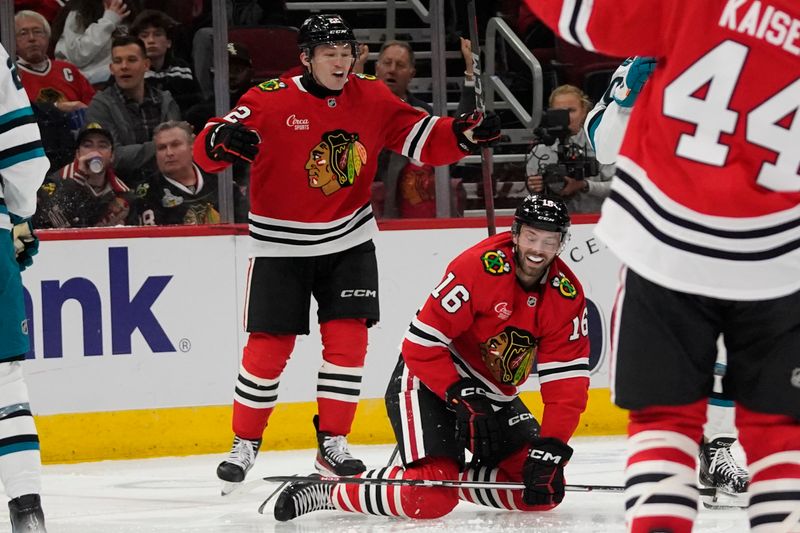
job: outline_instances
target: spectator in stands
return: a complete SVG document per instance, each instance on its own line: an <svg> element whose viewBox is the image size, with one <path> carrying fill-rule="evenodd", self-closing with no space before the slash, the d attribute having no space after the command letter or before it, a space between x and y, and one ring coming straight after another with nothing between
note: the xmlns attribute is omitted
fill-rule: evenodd
<svg viewBox="0 0 800 533"><path fill-rule="evenodd" d="M253 70L250 52L244 44L236 42L232 42L227 44L228 57L230 106L236 103L243 94L253 86ZM192 125L195 131L201 131L210 117L216 116L214 94L191 107L184 115L185 120Z"/></svg>
<svg viewBox="0 0 800 533"><path fill-rule="evenodd" d="M149 67L144 44L137 36L122 36L114 39L112 46L112 60L110 68L115 81L111 86L95 96L87 111L87 122L97 122L110 131L116 141L114 161L116 169L128 184L135 187L156 170L155 147L152 138L155 127L162 122L180 119L180 112L176 102L169 93L149 86L145 82L145 73Z"/></svg>
<svg viewBox="0 0 800 533"><path fill-rule="evenodd" d="M144 42L147 56L150 61L150 69L145 73L145 78L148 83L161 90L169 91L178 104L183 113L199 99L199 88L188 63L174 56L172 52L172 32L178 26L177 22L160 10L143 10L132 23L130 34L137 36Z"/></svg>
<svg viewBox="0 0 800 533"><path fill-rule="evenodd" d="M218 181L216 175L203 172L192 160L192 150L194 136L191 125L184 121L169 121L161 124L156 128L154 137L158 170L148 180L137 187L136 194L139 198L137 207L142 225L190 224L212 224L220 222ZM243 198L239 188L233 186L234 220L242 223L246 217L246 211L242 212Z"/></svg>
<svg viewBox="0 0 800 533"><path fill-rule="evenodd" d="M128 187L115 173L113 167L114 142L111 132L96 123L89 123L79 134L74 161L50 175L40 189L38 195L38 208L34 218L34 227L41 228L94 227L119 225L136 223L135 213L132 209L135 197Z"/></svg>
<svg viewBox="0 0 800 533"><path fill-rule="evenodd" d="M53 34L57 37L57 43L55 48L56 56L75 64L92 84L102 86L109 81L108 65L111 59L111 45L113 36L124 24L130 15L134 15L132 2L137 0L71 0L64 9Z"/></svg>
<svg viewBox="0 0 800 533"><path fill-rule="evenodd" d="M84 123L85 109L94 95L94 90L91 85L74 65L60 60L51 60L47 55L51 29L47 20L37 12L24 10L15 14L15 26L18 73L32 105L42 136L42 142L51 165L51 171L61 167L73 159L75 143L75 136Z"/></svg>
<svg viewBox="0 0 800 533"><path fill-rule="evenodd" d="M50 59L47 55L51 30L49 23L40 13L23 9L15 15L16 45L18 72L31 102L52 104L61 112L70 113L87 107L95 93L91 85L75 65L64 61Z"/></svg>
<svg viewBox="0 0 800 533"><path fill-rule="evenodd" d="M436 215L435 198L435 179L433 167L429 165L418 165L407 158L389 150L383 150L379 155L379 161L375 181L382 183L383 202L382 211L382 218L396 218L401 215L400 206L405 193L406 216L427 217ZM385 42L381 47L375 69L376 77L385 83L397 97L413 106L432 115L432 107L409 92L409 86L416 73L414 51L408 42L395 40Z"/></svg>
<svg viewBox="0 0 800 533"><path fill-rule="evenodd" d="M376 77L385 83L395 95L404 101L431 114L432 110L431 106L413 95L409 90L409 86L416 73L414 51L409 43L395 40L385 42L381 47L375 69Z"/></svg>
<svg viewBox="0 0 800 533"><path fill-rule="evenodd" d="M269 24L286 25L286 11L285 0L226 0L228 24L229 27L260 26ZM213 57L213 30L209 27L200 27L194 34L192 45L192 53L194 64L194 72L204 98L213 97L213 79L212 75ZM205 0L204 5L204 15L200 26L211 26L211 0Z"/></svg>
<svg viewBox="0 0 800 533"><path fill-rule="evenodd" d="M545 184L540 168L544 165L558 162L557 150L560 143L557 139L554 144L549 146L542 144L535 145L531 153L526 166L528 190L534 194L542 192L546 189L551 193L561 196L567 204L570 213L599 213L601 204L610 193L611 180L615 172L615 165L599 164L599 173L582 179L577 179L567 176L562 178L556 183ZM571 85L563 85L556 88L549 97L549 109L569 109L570 119L569 128L571 135L568 139L569 143L579 146L585 155L593 158L595 153L584 131L583 125L592 105L588 98L581 89Z"/></svg>
<svg viewBox="0 0 800 533"><path fill-rule="evenodd" d="M227 45L228 54L230 106L232 106L240 99L243 94L253 86L253 68L250 54L246 46L238 42L234 42ZM209 98L191 107L185 114L185 119L193 128L195 132L201 131L210 118L216 115L214 97L212 94ZM239 192L243 197L243 211L246 216L246 206L249 201L249 186L251 165L244 161L236 161L232 166L233 179L239 188Z"/></svg>

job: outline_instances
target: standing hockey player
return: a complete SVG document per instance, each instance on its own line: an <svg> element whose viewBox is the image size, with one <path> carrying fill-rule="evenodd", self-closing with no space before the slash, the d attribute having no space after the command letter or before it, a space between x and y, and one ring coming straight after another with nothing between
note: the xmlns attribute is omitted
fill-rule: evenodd
<svg viewBox="0 0 800 533"><path fill-rule="evenodd" d="M587 309L581 284L558 256L567 239L570 220L565 202L556 196L528 196L517 209L511 231L489 237L456 257L409 327L402 345L402 352L386 392L386 404L404 465L365 472L361 478L486 481L524 481L524 491L485 489L462 490L413 486L377 486L294 481L279 495L274 508L275 519L285 521L311 511L325 509L414 518L437 518L452 511L459 499L506 510L547 511L558 505L564 498L564 469L573 452L568 443L586 406L589 378L588 361L589 351ZM541 427L518 396L518 387L526 381L535 365L545 406ZM473 454L473 462L464 470L465 448Z"/></svg>
<svg viewBox="0 0 800 533"><path fill-rule="evenodd" d="M604 164L615 164L634 103L656 65L656 59L648 57L633 57L624 61L613 75L609 86L602 98L589 114L585 123L586 134L595 149L598 161ZM715 385L709 400L706 423L699 456L700 461L699 480L703 485L716 488L726 494L739 494L745 491L749 482L747 471L737 464L731 452L731 447L736 439L734 412L734 402L725 395L720 384L726 369L726 364L718 358L715 368ZM718 343L724 351L721 338Z"/></svg>
<svg viewBox="0 0 800 533"><path fill-rule="evenodd" d="M697 514L698 492L695 486L695 464L713 383L717 338L723 334L727 350L727 371L723 381L725 391L736 403L736 421L751 475L748 515L753 531L796 531L800 525L800 177L800 69L798 36L800 8L796 0L652 0L648 2L526 0L538 16L570 43L613 55L634 54L655 57L659 63L637 99L617 161L618 172L597 229L598 235L627 266L615 308L613 390L616 404L630 410L626 510L631 532L690 532Z"/></svg>
<svg viewBox="0 0 800 533"><path fill-rule="evenodd" d="M235 390L233 422L234 442L229 457L218 466L217 474L226 484L242 482L256 457L267 422L276 402L280 376L293 349L296 336L309 333L309 305L312 294L317 301L324 361L317 375L318 416L313 417L318 440L317 470L335 475L351 475L365 471L365 465L348 452L347 440L357 405L367 345L367 328L379 320L377 263L372 238L377 228L370 205L371 188L380 150L385 147L421 162L437 165L454 163L482 144L498 139L500 122L496 115L475 113L453 118L430 116L397 99L385 85L371 76L351 74L357 44L351 28L337 15L314 15L304 22L299 32L300 58L306 70L302 77L269 80L249 90L227 116L210 120L194 143L195 161L208 172L217 172L238 159L252 161L250 226L251 246L245 326L249 334ZM235 487L225 484L223 492Z"/></svg>
<svg viewBox="0 0 800 533"><path fill-rule="evenodd" d="M28 330L20 272L32 264L32 256L38 252L38 240L31 229L30 220L36 209L37 190L42 183L50 165L42 147L39 129L25 91L17 75L16 67L4 48L0 45L0 244L0 343L0 479L10 500L8 504L13 533L29 532L34 533L45 532L45 523L39 494L41 490L41 464L38 435L32 415L21 365L29 348Z"/></svg>

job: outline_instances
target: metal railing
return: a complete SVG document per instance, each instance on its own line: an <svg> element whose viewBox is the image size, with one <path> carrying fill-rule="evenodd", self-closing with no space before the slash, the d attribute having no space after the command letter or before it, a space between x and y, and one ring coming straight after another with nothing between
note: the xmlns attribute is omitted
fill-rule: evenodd
<svg viewBox="0 0 800 533"><path fill-rule="evenodd" d="M543 81L541 65L537 59L502 18L494 17L489 20L486 32L484 82L483 86L486 92L487 106L494 103L494 94L496 90L503 100L509 104L512 111L525 127L532 129L537 126L541 120L543 96ZM497 37L501 37L504 44L508 45L522 60L531 69L532 79L532 100L530 114L526 109L512 93L508 87L496 74L496 59Z"/></svg>
<svg viewBox="0 0 800 533"><path fill-rule="evenodd" d="M363 0L357 1L344 2L340 1L317 2L287 1L286 6L287 10L310 11L337 11L371 9L387 9L387 16L392 11L399 9L410 9L414 11L423 22L429 22L430 11L418 0L392 0L380 1ZM395 13L391 13L392 18Z"/></svg>

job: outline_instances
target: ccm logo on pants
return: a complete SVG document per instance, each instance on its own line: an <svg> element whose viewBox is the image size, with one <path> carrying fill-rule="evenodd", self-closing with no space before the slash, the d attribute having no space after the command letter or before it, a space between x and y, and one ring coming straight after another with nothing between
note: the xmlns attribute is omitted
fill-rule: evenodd
<svg viewBox="0 0 800 533"><path fill-rule="evenodd" d="M509 418L508 423L509 426L513 426L520 422L527 420L531 420L535 417L530 413L522 413L520 414Z"/></svg>
<svg viewBox="0 0 800 533"><path fill-rule="evenodd" d="M549 452L537 449L531 450L529 457L536 459L546 462L551 462L555 464L559 464L563 458L559 455L555 455Z"/></svg>
<svg viewBox="0 0 800 533"><path fill-rule="evenodd" d="M370 297L377 298L377 290L361 289L346 289L341 292L340 296L343 298L360 297Z"/></svg>

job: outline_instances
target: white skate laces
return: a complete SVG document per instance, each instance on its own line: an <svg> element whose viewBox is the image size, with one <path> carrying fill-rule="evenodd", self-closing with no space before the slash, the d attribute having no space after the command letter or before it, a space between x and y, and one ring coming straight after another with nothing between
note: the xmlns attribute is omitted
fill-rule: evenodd
<svg viewBox="0 0 800 533"><path fill-rule="evenodd" d="M351 454L349 450L347 440L345 436L325 436L322 445L322 450L326 459L334 464L339 464L348 461L356 460Z"/></svg>
<svg viewBox="0 0 800 533"><path fill-rule="evenodd" d="M242 439L237 436L234 440L233 446L226 461L241 467L246 473L253 465L258 451L258 447L255 441L251 441L246 439Z"/></svg>
<svg viewBox="0 0 800 533"><path fill-rule="evenodd" d="M748 472L743 468L737 464L731 452L731 446L732 442L720 441L721 439L712 442L709 450L710 460L708 466L708 471L709 475L714 482L714 485L723 490L733 493L745 492L749 479Z"/></svg>
<svg viewBox="0 0 800 533"><path fill-rule="evenodd" d="M274 517L280 521L287 521L310 512L321 510L330 510L335 509L331 501L331 496L332 485L313 482L297 482L289 485L279 496L274 509Z"/></svg>

